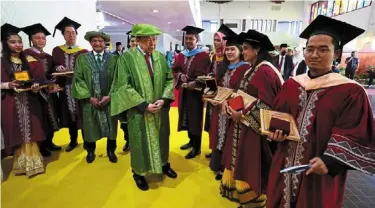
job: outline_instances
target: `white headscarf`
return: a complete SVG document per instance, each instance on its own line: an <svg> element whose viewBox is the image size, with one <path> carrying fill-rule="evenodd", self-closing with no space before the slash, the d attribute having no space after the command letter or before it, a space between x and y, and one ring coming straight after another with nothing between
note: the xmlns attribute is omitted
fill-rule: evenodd
<svg viewBox="0 0 375 208"><path fill-rule="evenodd" d="M299 46L295 48L295 52L293 58L293 63L296 65L302 61L303 59L304 61L303 48L302 46Z"/></svg>

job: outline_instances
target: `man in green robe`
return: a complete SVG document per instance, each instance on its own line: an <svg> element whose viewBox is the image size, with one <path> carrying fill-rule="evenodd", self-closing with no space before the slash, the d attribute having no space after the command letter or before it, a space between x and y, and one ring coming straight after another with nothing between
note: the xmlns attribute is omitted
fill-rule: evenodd
<svg viewBox="0 0 375 208"><path fill-rule="evenodd" d="M144 190L148 190L149 188L144 176L148 174L164 174L171 178L176 178L177 174L170 166L168 162L169 158L169 113L170 103L174 100L173 87L173 76L164 56L161 52L155 51L157 40L157 36L161 34L161 30L153 25L141 24L135 24L132 29L132 35L136 37L138 42L138 46L131 49L125 53L119 58L111 93L111 115L116 116L127 110L127 117L129 133L131 158L131 166L133 170L133 177L139 189Z"/></svg>
<svg viewBox="0 0 375 208"><path fill-rule="evenodd" d="M110 38L107 34L100 32L92 31L86 33L85 38L91 45L94 50L80 55L77 59L74 71L75 71L72 86L72 96L76 99L80 100L83 104L83 128L85 147L88 153L86 159L87 163L92 163L95 159L96 141L104 137L108 137L107 144L107 153L110 162L115 163L117 162L117 157L115 154L117 130L117 117L111 116L110 101L110 92L116 65L117 57L105 51L105 42L110 42Z"/></svg>

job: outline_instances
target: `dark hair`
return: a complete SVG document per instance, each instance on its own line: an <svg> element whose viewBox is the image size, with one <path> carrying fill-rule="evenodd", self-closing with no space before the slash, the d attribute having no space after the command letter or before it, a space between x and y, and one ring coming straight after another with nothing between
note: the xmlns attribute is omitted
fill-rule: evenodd
<svg viewBox="0 0 375 208"><path fill-rule="evenodd" d="M73 26L75 25L65 25L62 30L61 32L63 36L66 28L67 27L73 27L77 35L78 35L77 29Z"/></svg>
<svg viewBox="0 0 375 208"><path fill-rule="evenodd" d="M257 57L255 62L253 66L252 66L253 68L260 64L260 63L264 61L268 61L268 62L272 63L273 60L271 55L270 55L268 50L267 50L258 43L252 42L248 42L246 43L250 44L253 49L258 50Z"/></svg>
<svg viewBox="0 0 375 208"><path fill-rule="evenodd" d="M11 68L12 67L11 62L11 55L12 51L11 51L7 42L10 36L13 35L17 35L22 41L22 38L16 33L9 33L4 35L6 35L6 37L1 41L2 45L2 54L3 60L2 64L4 64L4 66L9 76L10 74L11 79L13 79L13 72ZM20 54L20 58L22 62L22 69L27 71L31 70L30 69L28 62L26 58L26 54L22 51Z"/></svg>
<svg viewBox="0 0 375 208"><path fill-rule="evenodd" d="M122 43L120 42L116 42L116 46L122 45Z"/></svg>
<svg viewBox="0 0 375 208"><path fill-rule="evenodd" d="M227 55L224 55L224 59L223 60L219 66L219 68L217 70L217 74L216 76L218 80L221 80L224 76L230 63L226 56ZM240 55L239 60L242 61L244 60L244 57L242 53L243 51L243 49L241 45L235 45L239 50L240 51Z"/></svg>

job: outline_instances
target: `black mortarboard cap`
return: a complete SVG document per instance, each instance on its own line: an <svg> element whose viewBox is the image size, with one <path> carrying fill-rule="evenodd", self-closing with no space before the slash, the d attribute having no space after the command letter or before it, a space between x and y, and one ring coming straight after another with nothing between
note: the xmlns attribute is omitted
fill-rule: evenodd
<svg viewBox="0 0 375 208"><path fill-rule="evenodd" d="M82 25L66 17L64 17L55 27L53 35L54 38L56 30L57 29L61 31L63 31L65 27L70 26L74 27L76 30Z"/></svg>
<svg viewBox="0 0 375 208"><path fill-rule="evenodd" d="M42 25L43 24L38 23L36 24L35 24L22 28L22 31L26 33L29 37L29 42L31 47L31 36L35 34L40 32L45 34L47 36L52 34Z"/></svg>
<svg viewBox="0 0 375 208"><path fill-rule="evenodd" d="M192 26L187 26L183 28L182 31L186 32L186 34L192 34L196 35L204 31L204 29Z"/></svg>
<svg viewBox="0 0 375 208"><path fill-rule="evenodd" d="M6 23L1 26L1 40L5 40L9 34L18 34L21 30L21 28L19 28L13 25Z"/></svg>
<svg viewBox="0 0 375 208"><path fill-rule="evenodd" d="M285 48L289 47L289 45L285 43L281 43L283 44L280 44L280 48L282 48L287 47Z"/></svg>
<svg viewBox="0 0 375 208"><path fill-rule="evenodd" d="M218 30L218 32L220 32L224 34L226 36L237 36L237 34L227 26L224 24L222 24Z"/></svg>
<svg viewBox="0 0 375 208"><path fill-rule="evenodd" d="M275 49L271 41L268 36L255 30L250 29L245 33L240 33L239 37L238 37L241 42L245 42L254 43L260 45L260 47L264 48L268 51L272 51L275 50Z"/></svg>
<svg viewBox="0 0 375 208"><path fill-rule="evenodd" d="M240 40L238 35L236 34L230 36L226 36L222 39L226 40L226 46L242 45L241 40Z"/></svg>
<svg viewBox="0 0 375 208"><path fill-rule="evenodd" d="M344 45L348 43L363 33L365 30L362 29L341 21L321 15L319 15L315 20L310 23L304 31L300 34L300 38L309 39L310 37L314 35L323 34L331 36L331 37L339 42L339 48L342 49Z"/></svg>

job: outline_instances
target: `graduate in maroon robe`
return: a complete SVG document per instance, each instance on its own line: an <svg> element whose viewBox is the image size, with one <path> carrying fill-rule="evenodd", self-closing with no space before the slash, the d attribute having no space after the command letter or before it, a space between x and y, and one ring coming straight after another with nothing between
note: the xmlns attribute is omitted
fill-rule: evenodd
<svg viewBox="0 0 375 208"><path fill-rule="evenodd" d="M232 30L225 25L223 23L213 37L214 41L215 54L213 55L212 60L210 67L210 75L215 76L216 73L220 66L223 62L225 55L225 50L226 40L224 40L224 37L230 35L237 35ZM211 120L212 111L213 105L209 102L206 103L206 108L205 123L204 130L209 133L210 132ZM206 153L206 158L210 158L211 157L211 153L207 154ZM211 138L209 139L210 147L212 146L211 143L212 143ZM214 149L209 148L212 150Z"/></svg>
<svg viewBox="0 0 375 208"><path fill-rule="evenodd" d="M47 78L50 79L52 78L51 74L53 68L52 61L52 56L42 50L46 44L46 36L50 35L49 31L42 25L40 23L32 25L23 28L23 30L29 37L30 45L32 47L25 50L25 54L29 55L35 58L40 62L43 67L44 72ZM60 126L57 115L56 107L58 98L57 93L47 93L45 98L47 102L42 102L47 105L42 107L47 110L44 111L45 121L47 122L44 122L45 126L44 128L46 132L46 140L44 140L40 147L40 151L43 156L46 157L50 156L52 154L48 150L55 151L61 150L61 147L54 144L52 140L54 135L54 132L59 130Z"/></svg>
<svg viewBox="0 0 375 208"><path fill-rule="evenodd" d="M64 77L57 77L57 83L65 90L60 93L58 98L59 102L58 109L61 126L65 128L69 128L70 138L70 142L66 150L68 152L72 151L77 145L78 129L82 129L82 107L78 101L73 98L71 94L72 80L72 76L66 76ZM60 30L66 42L64 45L58 46L53 49L52 54L54 67L54 71L60 72L69 71L73 71L75 66L75 61L79 55L87 52L87 50L81 48L76 45L77 34L77 30L80 26L80 24L66 17L64 17L62 21L61 21L56 25L54 35L57 29Z"/></svg>
<svg viewBox="0 0 375 208"><path fill-rule="evenodd" d="M224 111L229 111L232 120L227 135L224 145L223 156L223 163L225 168L220 189L222 196L239 203L243 208L250 207L264 207L266 203L266 191L269 169L271 164L272 152L269 143L265 137L260 134L260 109L270 109L275 98L282 86L283 82L282 76L279 72L272 64L272 59L268 52L274 50L273 45L267 36L254 30L250 30L246 33L240 33L240 39L243 43L243 50L244 60L250 63L252 67L247 71L240 82L239 89L257 99L248 107L241 111L235 111L227 104L223 103ZM245 116L251 126L244 125L241 121Z"/></svg>
<svg viewBox="0 0 375 208"><path fill-rule="evenodd" d="M46 80L41 64L34 58L30 56L26 56L23 52L23 45L22 40L18 33L21 29L9 24L4 24L1 28L2 55L1 60L1 128L3 132L5 148L1 155L14 155L13 170L14 174L24 174L31 176L44 172L43 158L40 153L37 143L45 139L45 133L43 129L43 111L42 106L44 101L39 91L39 83ZM22 87L28 88L31 87L31 91L20 92L16 92L15 88L20 88ZM22 78L20 78L20 74L27 74ZM25 85L21 86L22 82Z"/></svg>
<svg viewBox="0 0 375 208"><path fill-rule="evenodd" d="M191 26L187 26L182 30L186 32L184 42L187 49L177 55L174 66L172 67L176 83L176 89L180 89L178 109L179 107L179 116L178 131L182 131L187 130L190 141L181 147L182 151L191 148L193 149L185 156L186 159L190 159L194 158L201 153L201 141L203 122L203 108L202 92L194 89L196 85L195 79L199 76L203 75L207 75L209 71L210 61L209 55L201 49L197 49L197 43L199 40L199 35L197 35L203 31L203 29ZM184 88L180 87L183 83L187 83L188 87Z"/></svg>
<svg viewBox="0 0 375 208"><path fill-rule="evenodd" d="M282 132L278 129L268 137L280 142L278 149L273 158L267 192L268 199L267 207L271 208L292 207L315 208L341 208L343 204L343 198L347 173L347 169L353 169L370 174L375 174L375 126L372 111L366 91L357 83L331 71L333 60L339 56L344 45L365 31L346 23L323 16L318 16L305 30L300 36L308 40L304 54L306 63L310 70L305 74L294 77L286 82L274 102L273 109L277 111L289 113L294 117L301 138L299 142L285 140ZM281 174L280 170L289 167L310 164L311 166L306 172Z"/></svg>
<svg viewBox="0 0 375 208"><path fill-rule="evenodd" d="M237 90L245 72L250 69L250 65L246 62L242 61L244 60L242 53L242 43L238 39L237 34L223 38L226 40L225 53L225 57L222 63L216 72L217 85L223 87L232 89ZM210 149L212 149L212 154L210 162L210 166L211 170L217 173L215 180L221 180L223 168L221 164L222 158L222 153L226 138L228 129L230 125L230 117L222 113L222 105L213 102L211 122L209 135L210 141Z"/></svg>

